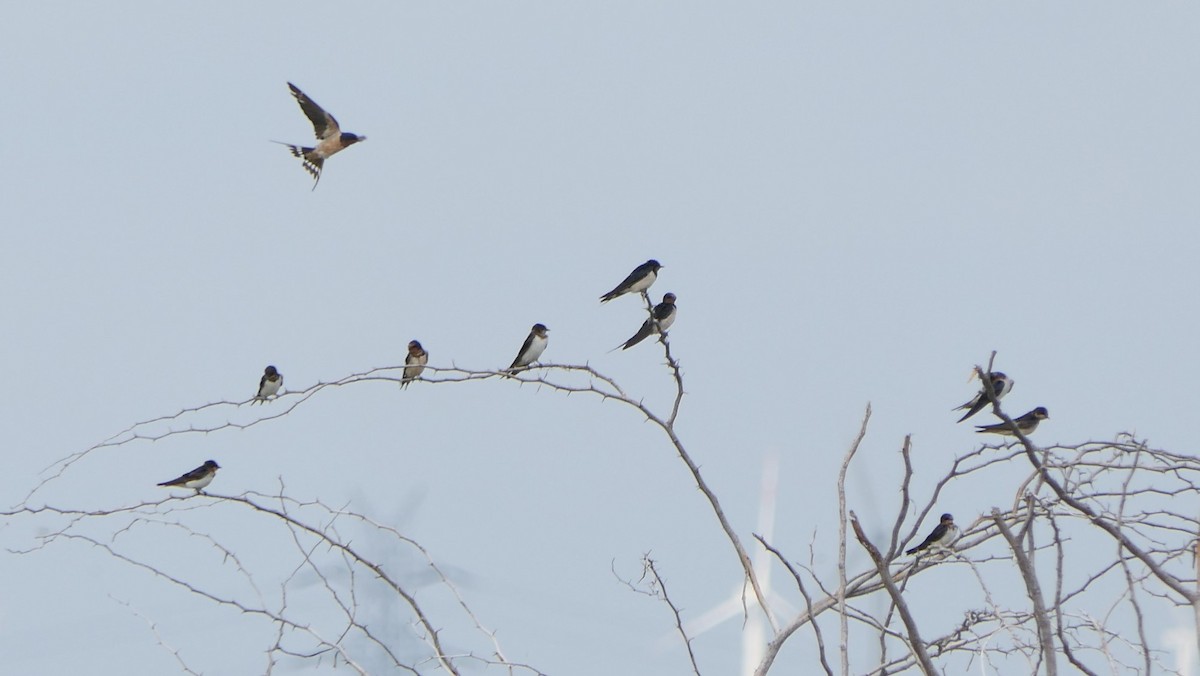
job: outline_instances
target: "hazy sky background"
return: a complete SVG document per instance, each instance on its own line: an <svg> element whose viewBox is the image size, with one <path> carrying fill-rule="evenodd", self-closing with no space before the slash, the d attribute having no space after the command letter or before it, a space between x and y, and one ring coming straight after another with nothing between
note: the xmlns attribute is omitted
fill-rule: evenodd
<svg viewBox="0 0 1200 676"><path fill-rule="evenodd" d="M250 397L265 364L277 364L289 390L402 360L407 340L420 338L437 366L506 367L535 321L551 327L547 361L591 364L663 411L672 389L657 346L606 353L636 330L645 312L633 298L600 305L596 298L651 256L666 265L652 294L678 293L679 316L670 334L688 386L678 430L747 542L755 526L763 457L775 450L782 459L775 542L797 560L817 532L819 572L833 580L836 468L869 400L876 412L854 473L850 507L879 524L895 510L896 449L913 433L917 501L977 436L949 410L974 394L969 369L998 349L998 366L1017 381L1005 410L1050 409L1037 441L1073 443L1131 431L1175 452L1193 452L1200 141L1200 7L1192 3L554 3L28 3L6 6L0 86L9 122L0 144L5 224L0 262L6 320L1 417L8 449L0 494L17 503L44 467L137 421L207 402ZM326 392L285 418L247 430L133 445L90 456L42 494L59 507L106 508L164 497L154 485L213 457L223 465L214 492L275 491L281 476L293 496L355 507L399 528L459 576L467 600L514 658L554 674L687 673L682 649L657 643L672 628L669 610L620 586L610 568L636 574L639 555L651 550L688 617L724 600L740 582L736 560L702 497L660 433L615 404L491 381L457 386L366 384ZM207 674L256 673L272 628L202 601L85 546L63 543L35 556L1 558L7 592L0 599L0 650L11 673L163 674L178 666L124 601L151 618L192 667ZM329 160L319 189L276 141L310 143L311 127L287 91L289 79L367 141ZM1026 468L1014 465L985 486L951 487L940 506L965 523L1010 500ZM255 547L256 525L216 508L195 513L212 536L249 541L247 557L272 564L274 552ZM695 642L702 668L733 674L740 646L736 621ZM929 608L929 634L945 632L977 599L941 598ZM176 535L155 556L203 577L205 567ZM782 654L794 670L812 641L797 634ZM8 547L28 542L28 521L8 527Z"/></svg>

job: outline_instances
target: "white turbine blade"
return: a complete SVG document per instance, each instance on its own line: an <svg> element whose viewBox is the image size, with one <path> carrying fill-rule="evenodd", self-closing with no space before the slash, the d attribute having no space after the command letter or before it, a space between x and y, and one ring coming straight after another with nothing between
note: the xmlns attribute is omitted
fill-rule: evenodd
<svg viewBox="0 0 1200 676"><path fill-rule="evenodd" d="M739 592L693 620L684 623L685 632L691 637L695 637L708 631L731 618L741 616L744 611L742 600Z"/></svg>

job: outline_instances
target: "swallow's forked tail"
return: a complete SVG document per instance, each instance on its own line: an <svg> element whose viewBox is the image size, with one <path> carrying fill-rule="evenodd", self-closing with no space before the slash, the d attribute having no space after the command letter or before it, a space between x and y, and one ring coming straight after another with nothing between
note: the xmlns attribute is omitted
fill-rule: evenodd
<svg viewBox="0 0 1200 676"><path fill-rule="evenodd" d="M302 160L303 168L314 177L314 184L312 189L314 190L319 182L321 170L323 165L323 158L314 155L315 147L307 147L276 141L271 141L288 148L293 156Z"/></svg>
<svg viewBox="0 0 1200 676"><path fill-rule="evenodd" d="M301 159L308 160L308 153L316 149L313 147L306 147L273 140L271 142L283 145L288 148L293 156Z"/></svg>

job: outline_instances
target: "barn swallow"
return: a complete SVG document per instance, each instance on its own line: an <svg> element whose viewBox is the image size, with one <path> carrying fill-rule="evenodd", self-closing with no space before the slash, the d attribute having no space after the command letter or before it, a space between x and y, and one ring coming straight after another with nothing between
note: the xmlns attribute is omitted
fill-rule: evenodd
<svg viewBox="0 0 1200 676"><path fill-rule="evenodd" d="M172 480L156 484L165 487L177 487L193 489L199 494L207 486L211 483L220 466L214 460L207 460L203 465Z"/></svg>
<svg viewBox="0 0 1200 676"><path fill-rule="evenodd" d="M1028 435L1035 431L1040 421L1049 418L1047 409L1043 407L1038 407L1012 420L1023 435ZM1009 436L1015 436L1007 422L1002 422L994 425L977 426L977 433L991 433Z"/></svg>
<svg viewBox="0 0 1200 676"><path fill-rule="evenodd" d="M265 368L254 402L264 402L270 397L275 395L280 389L283 383L283 376L277 370L275 366L270 365Z"/></svg>
<svg viewBox="0 0 1200 676"><path fill-rule="evenodd" d="M992 383L995 399L1000 400L1011 391L1014 381L1001 372L992 372L988 374ZM957 422L961 423L977 413L990 403L985 390L981 390L973 399L953 410L959 410L970 409Z"/></svg>
<svg viewBox="0 0 1200 676"><path fill-rule="evenodd" d="M405 360L406 367L403 372L403 377L400 386L405 389L413 380L419 378L428 362L428 354L423 348L419 341L413 340L408 343L408 354Z"/></svg>
<svg viewBox="0 0 1200 676"><path fill-rule="evenodd" d="M511 375L527 367L536 361L544 351L548 345L547 326L537 322L532 328L530 333L519 352L507 371Z"/></svg>
<svg viewBox="0 0 1200 676"><path fill-rule="evenodd" d="M616 298L627 293L645 292L656 280L658 270L664 267L657 260L651 259L635 268L622 282L609 292L600 297L602 303Z"/></svg>
<svg viewBox="0 0 1200 676"><path fill-rule="evenodd" d="M628 349L651 335L658 334L665 334L667 329L672 325L677 315L677 311L675 303L677 297L672 293L665 293L662 302L655 306L652 311L652 316L646 320L634 336L633 336L622 345L622 349Z"/></svg>
<svg viewBox="0 0 1200 676"><path fill-rule="evenodd" d="M941 515L940 522L930 533L920 545L906 551L909 556L930 548L937 549L948 549L958 538L960 533L959 528L955 525L951 514L947 513Z"/></svg>
<svg viewBox="0 0 1200 676"><path fill-rule="evenodd" d="M341 131L337 120L293 84L289 82L288 86L305 114L311 122L318 142L313 148L284 143L295 157L302 159L304 169L314 177L313 191L319 182L324 161L331 156L355 143L365 141L367 137Z"/></svg>

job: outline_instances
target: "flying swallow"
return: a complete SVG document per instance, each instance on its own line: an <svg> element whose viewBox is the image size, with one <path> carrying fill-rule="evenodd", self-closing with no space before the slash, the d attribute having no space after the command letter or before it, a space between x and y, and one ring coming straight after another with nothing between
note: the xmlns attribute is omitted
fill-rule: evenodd
<svg viewBox="0 0 1200 676"><path fill-rule="evenodd" d="M265 369L256 395L253 402L264 402L270 397L276 395L283 383L283 377L273 365L269 365Z"/></svg>
<svg viewBox="0 0 1200 676"><path fill-rule="evenodd" d="M1047 409L1043 407L1038 407L1012 420L1023 435L1028 435L1035 431L1040 421L1049 418ZM977 433L991 433L1009 436L1015 436L1007 422L992 425L978 426Z"/></svg>
<svg viewBox="0 0 1200 676"><path fill-rule="evenodd" d="M537 322L532 328L530 333L519 352L507 371L511 375L527 367L536 361L544 351L548 345L547 326Z"/></svg>
<svg viewBox="0 0 1200 676"><path fill-rule="evenodd" d="M988 374L991 380L995 399L1000 400L1011 391L1014 381L1001 372L992 372ZM977 413L990 403L985 390L981 390L973 399L953 410L959 410L970 409L957 422L961 423Z"/></svg>
<svg viewBox="0 0 1200 676"><path fill-rule="evenodd" d="M207 460L203 465L172 480L156 484L165 487L177 487L193 489L199 494L207 486L211 483L220 467L214 460Z"/></svg>
<svg viewBox="0 0 1200 676"><path fill-rule="evenodd" d="M405 388L410 384L412 380L419 378L428 362L428 354L423 348L419 341L413 340L408 343L408 354L405 360L406 367L403 372L403 376L400 387Z"/></svg>
<svg viewBox="0 0 1200 676"><path fill-rule="evenodd" d="M909 556L930 548L937 549L948 549L958 539L960 532L959 528L955 525L951 514L947 513L941 515L940 522L930 533L920 545L906 551Z"/></svg>
<svg viewBox="0 0 1200 676"><path fill-rule="evenodd" d="M656 280L658 270L663 267L657 260L651 259L635 268L625 279L612 290L600 297L602 303L616 298L625 294L639 292L644 293Z"/></svg>
<svg viewBox="0 0 1200 676"><path fill-rule="evenodd" d="M331 156L355 143L366 140L367 137L341 131L337 120L293 84L289 82L288 86L305 114L313 124L315 135L319 142L313 147L308 147L282 143L290 149L293 156L302 159L304 169L314 177L313 191L319 182L324 161Z"/></svg>
<svg viewBox="0 0 1200 676"><path fill-rule="evenodd" d="M677 311L675 303L677 297L672 293L665 293L663 301L654 307L651 314L652 316L646 320L634 336L633 336L622 345L622 349L628 349L651 335L658 334L665 334L667 329L672 325L677 315Z"/></svg>

